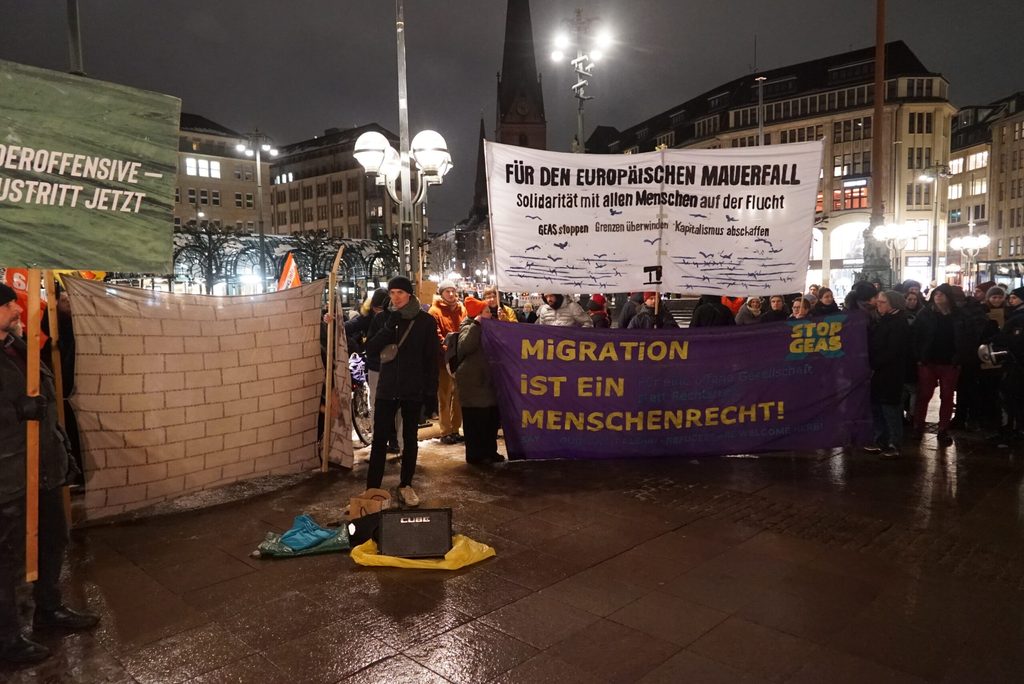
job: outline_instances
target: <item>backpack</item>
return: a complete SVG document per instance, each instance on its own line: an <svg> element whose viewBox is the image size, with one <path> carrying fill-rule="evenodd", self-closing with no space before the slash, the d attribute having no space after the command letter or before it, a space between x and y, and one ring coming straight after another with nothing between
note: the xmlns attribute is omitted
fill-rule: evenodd
<svg viewBox="0 0 1024 684"><path fill-rule="evenodd" d="M444 362L449 374L454 375L461 361L458 357L458 350L459 332L455 331L447 334L444 340L446 350L444 354Z"/></svg>

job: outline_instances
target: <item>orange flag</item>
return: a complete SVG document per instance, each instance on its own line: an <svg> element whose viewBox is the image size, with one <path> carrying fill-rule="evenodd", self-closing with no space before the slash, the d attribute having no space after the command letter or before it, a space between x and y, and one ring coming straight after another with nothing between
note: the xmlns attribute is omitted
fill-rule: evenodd
<svg viewBox="0 0 1024 684"><path fill-rule="evenodd" d="M299 286L301 283L292 253L289 252L286 259L278 284L277 289L281 290Z"/></svg>

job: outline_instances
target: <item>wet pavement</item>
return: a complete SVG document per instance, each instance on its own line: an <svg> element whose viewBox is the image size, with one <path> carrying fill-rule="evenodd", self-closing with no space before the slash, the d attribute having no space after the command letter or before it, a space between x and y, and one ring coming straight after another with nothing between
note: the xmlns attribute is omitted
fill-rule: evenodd
<svg viewBox="0 0 1024 684"><path fill-rule="evenodd" d="M64 584L69 603L88 606L104 617L94 634L39 637L56 650L53 659L33 669L0 669L3 682L561 682L1022 682L1024 673L1024 444L1007 449L968 434L943 450L931 433L898 461L847 450L726 458L507 463L484 469L464 464L462 447L423 441L416 485L425 506L452 506L455 530L494 547L498 556L455 573L362 567L343 554L272 561L248 557L267 531L287 530L294 516L305 511L322 523L337 522L348 497L363 490L366 450L359 450L354 473L310 474L276 491L203 510L76 530ZM384 486L397 486L397 462L389 462Z"/></svg>

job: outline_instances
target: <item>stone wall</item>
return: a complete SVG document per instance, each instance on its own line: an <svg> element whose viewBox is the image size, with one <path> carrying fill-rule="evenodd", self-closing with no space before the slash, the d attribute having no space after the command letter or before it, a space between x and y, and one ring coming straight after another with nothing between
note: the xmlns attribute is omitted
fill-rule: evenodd
<svg viewBox="0 0 1024 684"><path fill-rule="evenodd" d="M71 400L76 411L84 453L86 519L93 520L125 512L189 493L261 475L292 472L316 467L317 417L324 372L320 357L319 328L322 281L266 295L226 297L172 294L69 279L77 349L75 392Z"/></svg>

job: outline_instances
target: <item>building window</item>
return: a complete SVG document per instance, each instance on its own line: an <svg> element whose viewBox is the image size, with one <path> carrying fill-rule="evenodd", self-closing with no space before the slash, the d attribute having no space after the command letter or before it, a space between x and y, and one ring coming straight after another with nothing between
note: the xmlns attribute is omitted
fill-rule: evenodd
<svg viewBox="0 0 1024 684"><path fill-rule="evenodd" d="M984 194L987 192L987 179L985 178L971 180L971 195L975 195Z"/></svg>
<svg viewBox="0 0 1024 684"><path fill-rule="evenodd" d="M979 220L985 219L986 212L984 203L979 205L974 205L972 208L972 219L976 221Z"/></svg>
<svg viewBox="0 0 1024 684"><path fill-rule="evenodd" d="M180 203L180 188L176 186L175 191L175 204Z"/></svg>
<svg viewBox="0 0 1024 684"><path fill-rule="evenodd" d="M193 157L186 157L185 159L186 171L187 176L197 176L197 159Z"/></svg>
<svg viewBox="0 0 1024 684"><path fill-rule="evenodd" d="M698 121L695 124L695 133L697 138L707 137L715 134L719 129L719 116L711 116Z"/></svg>
<svg viewBox="0 0 1024 684"><path fill-rule="evenodd" d="M222 178L221 177L221 166L219 161L214 160L210 160L210 177L218 179Z"/></svg>
<svg viewBox="0 0 1024 684"><path fill-rule="evenodd" d="M235 231L239 233L243 232L243 225L244 225L242 221L236 221L235 224Z"/></svg>
<svg viewBox="0 0 1024 684"><path fill-rule="evenodd" d="M933 97L933 79L929 78L912 78L907 80L907 98L928 98Z"/></svg>
<svg viewBox="0 0 1024 684"><path fill-rule="evenodd" d="M358 200L354 200L347 203L347 212L349 216L358 216Z"/></svg>
<svg viewBox="0 0 1024 684"><path fill-rule="evenodd" d="M908 117L908 133L915 134L931 134L933 125L933 113L917 112L919 113L910 113Z"/></svg>
<svg viewBox="0 0 1024 684"><path fill-rule="evenodd" d="M331 180L331 194L340 194L344 192L344 184L342 180Z"/></svg>
<svg viewBox="0 0 1024 684"><path fill-rule="evenodd" d="M298 224L300 221L300 214L298 210L291 210L290 214L291 218L291 224Z"/></svg>
<svg viewBox="0 0 1024 684"><path fill-rule="evenodd" d="M243 197L241 192L235 192L234 195L235 207L239 208L243 208Z"/></svg>
<svg viewBox="0 0 1024 684"><path fill-rule="evenodd" d="M199 200L200 204L205 205L209 204L209 195L208 190L204 189L200 189L199 194Z"/></svg>
<svg viewBox="0 0 1024 684"><path fill-rule="evenodd" d="M180 228L181 226L181 218L176 216L175 216L173 220L174 227L176 228Z"/></svg>
<svg viewBox="0 0 1024 684"><path fill-rule="evenodd" d="M911 147L907 149L907 169L927 169L932 166L932 154L931 147Z"/></svg>
<svg viewBox="0 0 1024 684"><path fill-rule="evenodd" d="M316 189L316 193L317 197L323 197L327 195L327 182L317 183Z"/></svg>
<svg viewBox="0 0 1024 684"><path fill-rule="evenodd" d="M949 163L949 172L954 175L958 174L963 173L964 167L964 159L962 157L953 159Z"/></svg>
<svg viewBox="0 0 1024 684"><path fill-rule="evenodd" d="M931 193L932 183L912 183L907 185L906 204L909 206L927 206L931 204Z"/></svg>
<svg viewBox="0 0 1024 684"><path fill-rule="evenodd" d="M221 206L220 195L220 190L211 190L211 204L214 206Z"/></svg>
<svg viewBox="0 0 1024 684"><path fill-rule="evenodd" d="M325 205L321 205L317 207L317 220L324 220L328 218L328 207Z"/></svg>
<svg viewBox="0 0 1024 684"><path fill-rule="evenodd" d="M313 195L313 189L312 185L302 186L302 199L307 200L312 199Z"/></svg>
<svg viewBox="0 0 1024 684"><path fill-rule="evenodd" d="M196 204L197 199L196 190L193 188L188 188L187 193L188 203L192 205Z"/></svg>
<svg viewBox="0 0 1024 684"><path fill-rule="evenodd" d="M253 193L245 193L245 208L254 208L254 197Z"/></svg>
<svg viewBox="0 0 1024 684"><path fill-rule="evenodd" d="M233 173L235 180L242 180L242 173L240 165L235 164Z"/></svg>
<svg viewBox="0 0 1024 684"><path fill-rule="evenodd" d="M335 218L340 218L344 217L345 213L345 208L343 203L337 202L332 207L332 216Z"/></svg>
<svg viewBox="0 0 1024 684"><path fill-rule="evenodd" d="M246 223L246 224L248 232L252 233L254 230L254 222L250 221Z"/></svg>
<svg viewBox="0 0 1024 684"><path fill-rule="evenodd" d="M277 225L281 226L287 223L287 211L278 211L277 214Z"/></svg>
<svg viewBox="0 0 1024 684"><path fill-rule="evenodd" d="M949 223L959 223L961 220L961 211L958 207L958 209L951 209L949 212Z"/></svg>
<svg viewBox="0 0 1024 684"><path fill-rule="evenodd" d="M313 220L313 207L305 207L303 210L303 219L305 222L309 222Z"/></svg>
<svg viewBox="0 0 1024 684"><path fill-rule="evenodd" d="M655 141L657 147L672 147L675 143L675 131L671 131L657 136Z"/></svg>
<svg viewBox="0 0 1024 684"><path fill-rule="evenodd" d="M244 180L249 181L253 180L253 168L246 165L244 169Z"/></svg>
<svg viewBox="0 0 1024 684"><path fill-rule="evenodd" d="M948 185L948 199L958 199L962 197L963 188L961 183L957 183Z"/></svg>
<svg viewBox="0 0 1024 684"><path fill-rule="evenodd" d="M867 186L846 188L833 191L833 211L869 208L869 190Z"/></svg>
<svg viewBox="0 0 1024 684"><path fill-rule="evenodd" d="M969 155L967 162L967 170L974 170L986 167L988 165L989 153L988 151L983 151Z"/></svg>

